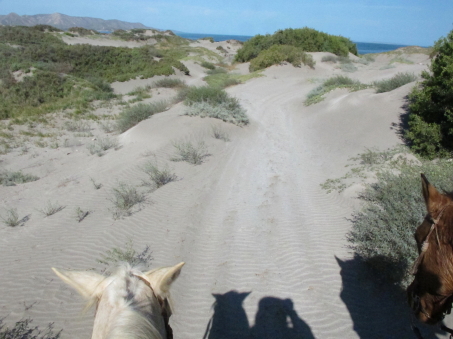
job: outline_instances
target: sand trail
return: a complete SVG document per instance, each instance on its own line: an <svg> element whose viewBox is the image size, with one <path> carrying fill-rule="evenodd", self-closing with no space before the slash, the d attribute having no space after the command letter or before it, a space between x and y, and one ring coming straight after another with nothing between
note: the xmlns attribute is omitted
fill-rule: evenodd
<svg viewBox="0 0 453 339"><path fill-rule="evenodd" d="M400 315L405 307L395 304L387 290L374 290L360 275L361 266L352 257L347 247L346 235L351 226L349 218L358 201L345 194L327 194L319 185L327 179L344 175L346 160L369 147L386 148L402 143L391 124L398 123L409 84L390 93L376 94L371 89L352 93L340 89L329 93L323 102L307 107L302 105L307 93L317 85L312 79L325 78L340 72L333 65L321 64L318 71L306 68L297 69L289 65L271 67L264 72L265 76L228 89L244 106L251 121L249 126L241 128L214 120L181 116L185 108L180 104L141 123L119 137L122 147L99 158L78 155L63 161L46 177L36 182L10 188L0 188L2 200L17 203L23 211L38 208L43 200L58 198L67 207L60 213L47 218L32 218L25 226L15 229L0 228L1 240L0 257L2 297L0 308L14 319L27 314L39 325L54 321L56 328L65 328L61 338L89 338L92 326L91 313L81 315L83 300L53 276L50 267L81 269L100 268L96 259L109 248L121 246L130 238L138 250L148 244L153 252L153 267L185 261L184 269L172 289L176 314L170 319L176 338L195 339L225 339L265 338L264 333L272 333L272 339L303 338L398 338L408 335L410 329ZM120 220L113 220L110 211L109 190L121 181L138 185L143 177L140 167L151 156L172 167L179 179L148 194L148 201L136 214ZM200 167L169 160L174 153L173 141L185 138L204 140L211 154ZM96 211L80 224L75 222L72 213L75 206L92 207ZM210 130L212 124L220 124L228 131L231 140L226 142L212 138ZM367 68L356 73L370 82L382 75ZM90 177L104 184L102 190L93 189ZM25 313L23 303L38 302ZM62 187L57 184L66 178L75 178ZM189 83L201 83L200 77L194 76ZM424 65L413 65L414 72L423 69ZM129 92L122 83L121 91Z"/></svg>

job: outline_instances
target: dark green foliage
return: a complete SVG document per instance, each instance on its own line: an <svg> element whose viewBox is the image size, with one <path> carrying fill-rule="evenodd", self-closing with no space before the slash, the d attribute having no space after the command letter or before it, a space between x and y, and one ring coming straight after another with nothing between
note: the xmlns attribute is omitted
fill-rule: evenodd
<svg viewBox="0 0 453 339"><path fill-rule="evenodd" d="M242 48L238 52L236 56L236 61L242 62L246 62L257 57L261 51L269 49L272 45L288 45L300 48L304 51L309 52L329 52L346 57L350 51L353 54L357 55L357 49L355 44L349 39L339 36L331 35L305 27L301 29L290 29L280 30L271 35L258 35L245 42Z"/></svg>
<svg viewBox="0 0 453 339"><path fill-rule="evenodd" d="M59 339L62 330L58 331L57 333L53 333L53 325L49 324L44 331L40 330L38 326L34 327L30 327L32 320L30 319L24 319L17 322L13 328L6 327L3 323L4 317L0 321L0 339Z"/></svg>
<svg viewBox="0 0 453 339"><path fill-rule="evenodd" d="M188 105L198 102L207 102L211 104L220 104L226 102L231 99L228 95L223 89L217 87L205 86L200 87L189 87L185 97L185 103Z"/></svg>
<svg viewBox="0 0 453 339"><path fill-rule="evenodd" d="M406 133L406 137L409 141L413 150L424 156L431 158L438 156L450 156L453 149L453 31L451 31L446 38L442 38L435 44L434 49L435 58L431 61L430 72L423 72L421 86L413 89L409 96L409 128Z"/></svg>
<svg viewBox="0 0 453 339"><path fill-rule="evenodd" d="M305 53L301 48L288 45L273 45L268 49L261 51L257 57L251 60L249 68L251 72L266 68L273 65L279 64L285 61L290 63L296 67L300 67L302 63L307 65L313 68L315 63L310 55Z"/></svg>
<svg viewBox="0 0 453 339"><path fill-rule="evenodd" d="M354 213L352 218L353 228L348 237L355 252L369 264L380 272L381 276L391 282L406 287L409 279L408 270L417 256L417 252L413 235L417 226L421 223L426 213L426 209L421 190L420 173L425 173L430 182L440 189L451 191L453 187L453 163L445 160L441 160L437 162L423 161L419 164L410 164L402 161L393 168L377 173L377 182L367 185L365 191L358 197L365 203L360 211Z"/></svg>
<svg viewBox="0 0 453 339"><path fill-rule="evenodd" d="M204 60L201 64L201 66L210 70L214 70L215 69L215 65L209 62L205 61Z"/></svg>
<svg viewBox="0 0 453 339"><path fill-rule="evenodd" d="M179 79L171 78L165 78L158 80L153 83L153 87L162 88L178 88L186 86L185 82Z"/></svg>
<svg viewBox="0 0 453 339"><path fill-rule="evenodd" d="M376 93L381 93L391 91L413 81L417 80L417 77L412 73L397 73L395 76L390 79L386 80L383 80L375 82L373 84L376 88Z"/></svg>
<svg viewBox="0 0 453 339"><path fill-rule="evenodd" d="M161 101L156 103L148 104L144 104L140 103L135 106L129 108L120 113L117 123L118 130L122 133L139 123L139 122L148 118L156 113L163 112L167 107L167 102Z"/></svg>
<svg viewBox="0 0 453 339"><path fill-rule="evenodd" d="M0 110L0 119L12 118L22 115L29 115L46 113L51 111L73 107L82 112L87 110L91 101L108 99L114 97L109 82L118 81L125 81L137 77L148 78L158 75L167 75L174 74L173 67L189 74L187 67L176 59L181 55L170 49L159 51L154 46L145 46L133 49L102 46L80 45L71 46L64 44L60 38L45 32L49 28L45 27L34 28L5 26L0 28L0 95L3 100ZM24 81L16 82L11 72L21 70L32 75L24 77ZM38 70L31 71L32 67ZM156 61L155 57L161 58Z"/></svg>

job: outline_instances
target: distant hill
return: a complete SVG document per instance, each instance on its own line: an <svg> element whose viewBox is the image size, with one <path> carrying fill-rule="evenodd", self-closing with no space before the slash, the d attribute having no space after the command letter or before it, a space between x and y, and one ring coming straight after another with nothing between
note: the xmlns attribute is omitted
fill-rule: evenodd
<svg viewBox="0 0 453 339"><path fill-rule="evenodd" d="M78 17L70 16L58 13L50 14L26 15L21 16L15 13L11 13L7 15L0 15L0 25L9 26L33 26L43 24L53 26L63 30L73 27L81 27L101 31L111 31L119 29L129 30L135 28L150 28L140 23L131 23L118 20L106 20L97 18L83 17Z"/></svg>

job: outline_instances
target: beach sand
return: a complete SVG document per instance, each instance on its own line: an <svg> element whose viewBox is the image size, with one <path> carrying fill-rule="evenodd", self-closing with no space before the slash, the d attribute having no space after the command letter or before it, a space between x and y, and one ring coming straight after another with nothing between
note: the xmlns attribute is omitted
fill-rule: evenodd
<svg viewBox="0 0 453 339"><path fill-rule="evenodd" d="M175 311L171 319L175 338L193 339L246 338L250 330L256 338L400 338L412 336L407 308L390 287L374 285L366 279L362 265L349 250L346 236L351 227L351 213L359 204L355 190L328 194L320 186L326 179L339 177L346 173L348 159L369 148L386 149L403 143L396 128L404 111L405 98L416 82L411 83L390 92L378 94L372 88L355 92L338 89L327 94L324 101L307 107L303 104L307 94L323 80L335 75L345 75L366 83L389 78L399 72L412 72L418 75L429 66L429 57L422 54L403 55L413 64L393 63L394 68L387 68L393 55L381 54L369 65L353 64L359 69L353 73L344 73L337 64L320 62L325 53L311 53L316 61L315 69L286 65L272 66L264 71L262 76L226 90L239 100L250 118L250 125L240 127L214 119L184 116L185 106L180 102L142 122L120 135L108 134L118 140L120 147L106 151L102 157L90 154L85 145L106 135L98 124L91 122L88 131L78 134L66 130L54 114L55 126L36 126L28 128L59 132L54 148L32 145L0 156L2 168L38 175L40 180L9 187L0 187L1 206L17 209L20 217L29 216L29 220L17 227L0 226L0 314L8 325L23 317L29 317L42 328L51 321L56 329L63 329L62 339L90 338L94 310L83 313L84 300L56 277L50 268L77 269L103 269L98 260L112 247L123 248L129 239L138 252L149 245L153 258L152 267L172 265L184 260L186 264L171 290ZM115 221L112 215L112 189L121 182L139 186L146 177L141 168L148 160L157 160L161 166L168 165L179 179L145 195L148 201L130 216ZM199 166L169 160L175 155L174 143L183 140L204 141L210 154ZM193 61L187 61L192 76L174 75L192 85L202 85L205 69ZM116 92L126 94L136 87L154 83L154 78L112 84ZM200 41L195 44L218 51L217 46L235 52L234 43ZM172 89L153 89L153 96L143 102L172 98L176 92ZM59 212L47 217L40 212L49 202L66 207ZM112 116L120 112L121 106L99 107L94 114ZM231 139L226 142L212 137L212 126L222 127ZM75 214L77 207L91 212L81 223L77 221ZM239 65L236 72L247 73L247 65ZM90 39L74 38L79 44ZM103 185L96 190L92 181Z"/></svg>

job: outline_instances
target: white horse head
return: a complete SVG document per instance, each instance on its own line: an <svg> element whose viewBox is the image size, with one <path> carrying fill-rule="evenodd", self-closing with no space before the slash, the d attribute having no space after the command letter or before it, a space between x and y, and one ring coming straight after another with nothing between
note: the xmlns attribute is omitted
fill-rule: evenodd
<svg viewBox="0 0 453 339"><path fill-rule="evenodd" d="M167 339L172 338L172 332L168 322L172 312L169 291L170 285L179 275L184 261L172 267L163 267L144 273L126 264L119 267L115 274L107 277L91 271L65 271L52 268L55 273L65 282L77 290L83 297L87 299L90 305L96 304L96 309L92 339Z"/></svg>

